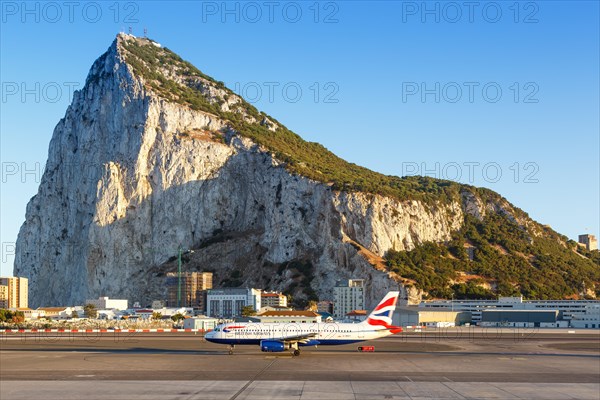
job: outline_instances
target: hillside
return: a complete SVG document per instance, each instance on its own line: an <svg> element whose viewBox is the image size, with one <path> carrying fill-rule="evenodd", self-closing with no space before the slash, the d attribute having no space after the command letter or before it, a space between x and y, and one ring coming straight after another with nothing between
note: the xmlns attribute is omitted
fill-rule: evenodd
<svg viewBox="0 0 600 400"><path fill-rule="evenodd" d="M224 86L154 41L120 34L110 48L92 66L84 88L76 93L63 119L57 124L49 149L49 159L37 195L30 201L17 243L15 274L31 278L31 304L72 304L101 294L144 302L164 298L164 275L174 269L173 258L179 248L195 250L185 261L184 270L214 270L216 283L225 286L254 286L286 291L301 303L317 298L329 299L336 280L359 276L367 280L367 306L398 285L413 301L425 290L425 295L466 297L521 293L528 297L559 297L578 296L584 284L593 296L600 283L597 253L576 252L573 242L530 219L527 214L490 190L424 177L401 178L383 175L344 161L319 144L305 141L273 118L261 112Z"/></svg>

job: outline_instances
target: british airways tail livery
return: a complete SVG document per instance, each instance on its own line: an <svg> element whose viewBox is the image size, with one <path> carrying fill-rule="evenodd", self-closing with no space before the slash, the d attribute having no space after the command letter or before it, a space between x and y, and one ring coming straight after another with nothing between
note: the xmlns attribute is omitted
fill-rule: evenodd
<svg viewBox="0 0 600 400"><path fill-rule="evenodd" d="M281 352L289 350L296 356L300 355L299 346L336 345L347 344L376 339L403 331L400 327L392 326L392 315L395 310L399 292L393 291L388 293L369 315L366 320L360 323L255 323L229 323L220 325L205 335L205 339L211 342L229 345L229 354L233 354L235 345L259 345L262 352Z"/></svg>

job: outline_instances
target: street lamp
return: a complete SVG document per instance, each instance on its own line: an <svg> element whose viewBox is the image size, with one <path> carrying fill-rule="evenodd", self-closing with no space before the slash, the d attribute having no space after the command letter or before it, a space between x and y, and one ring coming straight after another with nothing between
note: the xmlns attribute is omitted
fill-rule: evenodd
<svg viewBox="0 0 600 400"><path fill-rule="evenodd" d="M183 251L179 246L178 253L178 291L177 300L178 308L182 307L181 306L181 276L182 258L182 254L193 253L195 252L192 250L188 250L184 252Z"/></svg>

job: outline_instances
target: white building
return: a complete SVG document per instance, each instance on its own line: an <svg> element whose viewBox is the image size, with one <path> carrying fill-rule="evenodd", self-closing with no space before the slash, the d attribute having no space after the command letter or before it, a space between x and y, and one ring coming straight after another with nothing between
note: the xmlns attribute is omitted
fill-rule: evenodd
<svg viewBox="0 0 600 400"><path fill-rule="evenodd" d="M267 311L258 315L254 317L263 323L322 323L322 317L318 313L311 311L289 310L291 311Z"/></svg>
<svg viewBox="0 0 600 400"><path fill-rule="evenodd" d="M261 294L261 307L287 307L287 296L281 293L277 292L264 292L264 290Z"/></svg>
<svg viewBox="0 0 600 400"><path fill-rule="evenodd" d="M334 319L341 319L345 318L346 314L354 310L365 310L364 293L364 279L351 279L347 281L341 281L337 283L333 290L334 301L333 310Z"/></svg>
<svg viewBox="0 0 600 400"><path fill-rule="evenodd" d="M600 304L591 304L586 306L586 310L584 314L579 314L570 320L571 327L578 328L589 328L596 329L600 328Z"/></svg>
<svg viewBox="0 0 600 400"><path fill-rule="evenodd" d="M244 306L252 306L255 311L261 309L261 290L250 288L225 288L223 289L212 289L207 291L207 315L211 317L224 318L240 317Z"/></svg>
<svg viewBox="0 0 600 400"><path fill-rule="evenodd" d="M128 300L124 299L111 299L108 297L100 297L96 300L86 300L86 304L93 304L98 309L105 310L107 309L126 310L128 309Z"/></svg>
<svg viewBox="0 0 600 400"><path fill-rule="evenodd" d="M574 321L583 320L585 315L590 313L588 307L596 305L600 307L600 301L596 300L523 300L522 297L501 297L497 300L441 300L425 301L421 302L420 307L434 308L458 311L468 311L472 313L472 323L479 323L482 318L482 311L491 309L522 310L556 310L562 313L562 320L569 322Z"/></svg>
<svg viewBox="0 0 600 400"><path fill-rule="evenodd" d="M218 325L219 320L215 318L212 318L204 316L198 316L200 317L186 318L183 322L183 327L186 329L195 329L207 331L212 330Z"/></svg>

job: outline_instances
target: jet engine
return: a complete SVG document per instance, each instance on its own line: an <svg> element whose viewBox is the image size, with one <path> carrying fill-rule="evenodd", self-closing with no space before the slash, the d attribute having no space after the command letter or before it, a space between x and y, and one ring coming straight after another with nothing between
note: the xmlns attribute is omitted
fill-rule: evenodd
<svg viewBox="0 0 600 400"><path fill-rule="evenodd" d="M283 342L274 340L261 340L260 345L261 351L266 352L281 352L285 351L285 345Z"/></svg>

